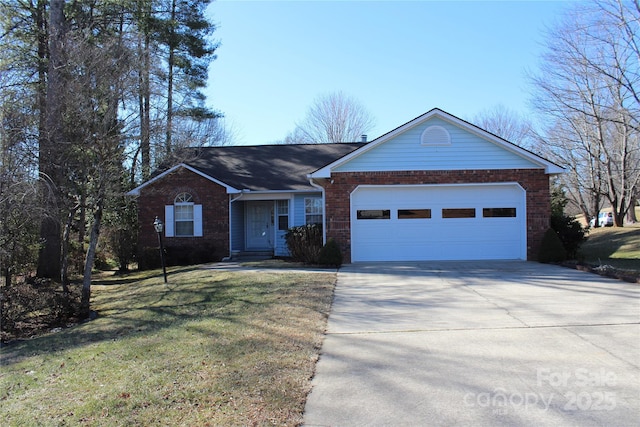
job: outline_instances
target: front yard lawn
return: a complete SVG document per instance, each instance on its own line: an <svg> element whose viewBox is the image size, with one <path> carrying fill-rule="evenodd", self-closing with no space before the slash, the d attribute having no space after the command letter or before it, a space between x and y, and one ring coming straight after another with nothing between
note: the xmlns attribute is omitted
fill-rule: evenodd
<svg viewBox="0 0 640 427"><path fill-rule="evenodd" d="M621 279L633 283L640 283L640 224L632 224L621 228L615 227L603 227L590 229L587 240L579 250L580 261L576 266L574 261L567 264L603 275Z"/></svg>
<svg viewBox="0 0 640 427"><path fill-rule="evenodd" d="M238 425L297 425L301 423L306 398L321 344L336 278L335 272L321 273L274 271L214 271L193 267L170 270L169 285L164 284L158 270L105 278L92 286L92 308L99 313L95 320L37 338L11 344L1 349L0 425L12 426L81 425L102 426L125 425L201 426Z"/></svg>
<svg viewBox="0 0 640 427"><path fill-rule="evenodd" d="M580 249L585 261L591 264L602 265L610 265L617 268L635 270L640 271L640 224L634 224L623 227L602 227L590 229L587 240Z"/></svg>

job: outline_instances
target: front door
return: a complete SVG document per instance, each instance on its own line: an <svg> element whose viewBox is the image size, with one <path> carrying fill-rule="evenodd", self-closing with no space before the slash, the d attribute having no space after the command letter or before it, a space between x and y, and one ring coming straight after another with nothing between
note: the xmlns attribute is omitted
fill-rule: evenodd
<svg viewBox="0 0 640 427"><path fill-rule="evenodd" d="M274 234L273 230L274 206L273 202L269 201L261 201L257 202L246 202L246 250L271 250L274 246L273 242Z"/></svg>

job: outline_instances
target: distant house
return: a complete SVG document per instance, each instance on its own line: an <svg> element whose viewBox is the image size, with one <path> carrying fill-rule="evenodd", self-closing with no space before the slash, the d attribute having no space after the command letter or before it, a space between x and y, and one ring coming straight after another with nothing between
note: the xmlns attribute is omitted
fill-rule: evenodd
<svg viewBox="0 0 640 427"><path fill-rule="evenodd" d="M212 147L200 149L198 155L157 174L129 193L138 198L139 230L139 250L158 246L152 224L156 215L165 222L165 245L184 251L208 251L215 259L253 251L280 256L289 255L283 236L290 227L312 223L322 223L325 239L334 238L341 248L346 262L423 260L535 259L550 217L549 176L564 171L560 166L439 109L434 109L368 143Z"/></svg>

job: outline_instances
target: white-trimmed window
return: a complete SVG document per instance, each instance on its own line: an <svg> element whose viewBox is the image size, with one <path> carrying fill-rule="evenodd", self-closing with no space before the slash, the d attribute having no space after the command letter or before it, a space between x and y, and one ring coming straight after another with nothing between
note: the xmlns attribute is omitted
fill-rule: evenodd
<svg viewBox="0 0 640 427"><path fill-rule="evenodd" d="M289 229L289 200L278 200L276 208L277 216L277 222L278 230L285 231Z"/></svg>
<svg viewBox="0 0 640 427"><path fill-rule="evenodd" d="M165 229L166 237L200 237L203 235L202 228L202 205L198 205L194 203L192 195L186 192L178 194L175 198L173 205L165 206Z"/></svg>
<svg viewBox="0 0 640 427"><path fill-rule="evenodd" d="M175 236L194 236L194 203L191 195L187 193L181 193L175 198L174 205Z"/></svg>
<svg viewBox="0 0 640 427"><path fill-rule="evenodd" d="M323 211L322 200L321 198L305 198L305 224L322 224L322 215Z"/></svg>

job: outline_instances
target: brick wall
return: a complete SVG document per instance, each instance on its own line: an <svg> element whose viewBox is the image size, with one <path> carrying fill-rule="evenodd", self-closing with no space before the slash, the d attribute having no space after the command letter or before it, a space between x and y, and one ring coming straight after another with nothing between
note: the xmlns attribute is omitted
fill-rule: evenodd
<svg viewBox="0 0 640 427"><path fill-rule="evenodd" d="M527 227L527 259L532 260L537 259L539 247L544 233L549 226L550 212L549 178L542 169L509 169L507 170L472 170L450 171L409 171L332 173L331 180L325 180L320 183L326 189L327 238L334 238L341 248L346 262L350 262L351 248L350 209L350 194L359 185L445 184L518 182L526 191Z"/></svg>
<svg viewBox="0 0 640 427"><path fill-rule="evenodd" d="M152 224L157 215L165 223L165 205L172 205L176 196L180 193L186 192L192 195L194 203L202 205L203 223L203 237L163 237L163 242L167 248L176 247L193 248L194 251L199 250L214 251L212 259L223 257L229 255L229 199L225 188L198 175L185 168L181 168L153 183L143 188L138 199L138 221L139 225L138 254L142 253L145 247L158 248L157 235Z"/></svg>

